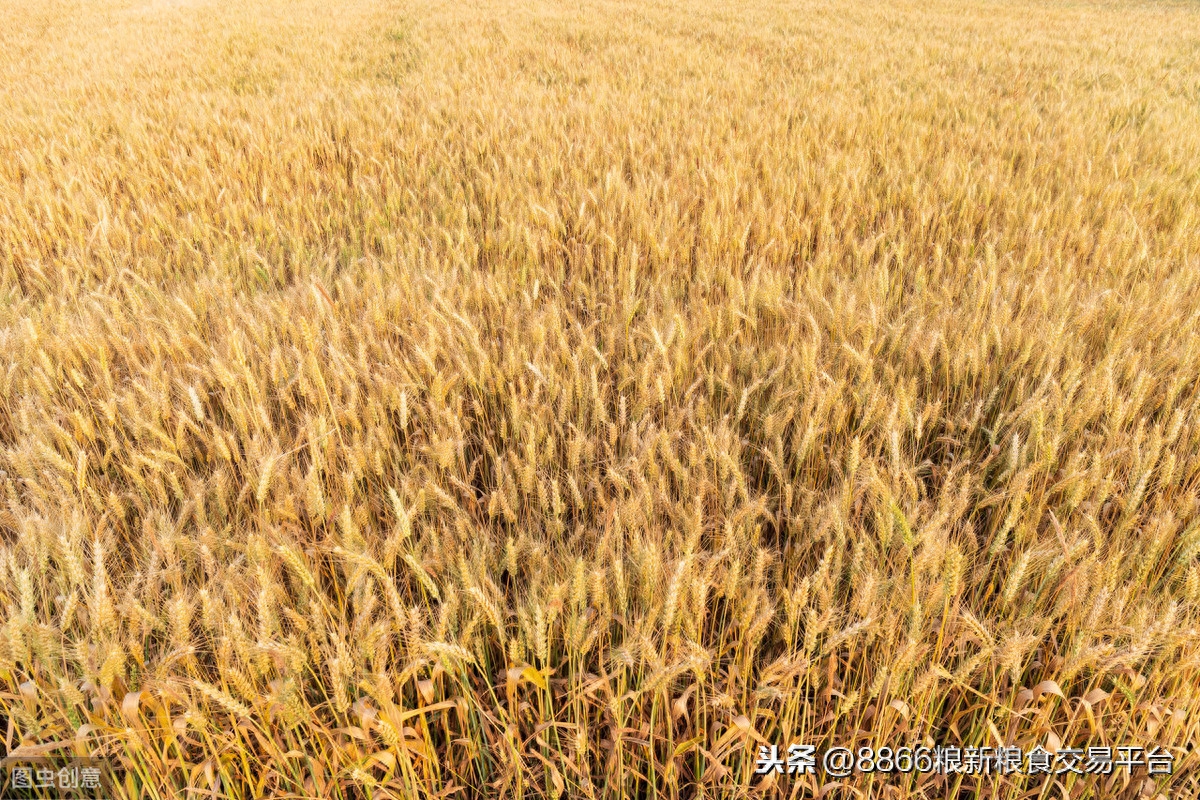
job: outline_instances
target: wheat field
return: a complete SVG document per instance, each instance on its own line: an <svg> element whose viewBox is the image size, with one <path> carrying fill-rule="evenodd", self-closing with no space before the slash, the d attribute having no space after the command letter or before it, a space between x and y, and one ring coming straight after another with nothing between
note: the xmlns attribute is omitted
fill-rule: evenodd
<svg viewBox="0 0 1200 800"><path fill-rule="evenodd" d="M637 3L618 0L246 0L0 0L0 736L7 754L96 755L114 760L120 797L523 798L723 797L1024 798L1197 797L1200 706L1200 6L1178 3L755 0ZM755 775L758 748L798 741L818 746L1158 746L1175 757L1172 775Z"/></svg>

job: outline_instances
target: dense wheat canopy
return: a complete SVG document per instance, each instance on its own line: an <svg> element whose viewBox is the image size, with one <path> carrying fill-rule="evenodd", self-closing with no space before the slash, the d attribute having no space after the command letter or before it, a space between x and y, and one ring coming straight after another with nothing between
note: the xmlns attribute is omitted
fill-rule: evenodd
<svg viewBox="0 0 1200 800"><path fill-rule="evenodd" d="M1200 713L1200 8L1189 4L816 0L634 1L0 0L0 735L8 752L94 753L118 760L124 796L521 797L852 797L1195 797ZM1161 746L1176 756L1174 775L946 776L754 776L759 744Z"/></svg>

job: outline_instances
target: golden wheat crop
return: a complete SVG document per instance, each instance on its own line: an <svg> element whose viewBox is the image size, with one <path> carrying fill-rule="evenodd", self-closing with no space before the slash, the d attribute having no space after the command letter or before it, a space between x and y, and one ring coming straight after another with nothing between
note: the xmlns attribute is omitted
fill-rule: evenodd
<svg viewBox="0 0 1200 800"><path fill-rule="evenodd" d="M1182 3L755 0L640 3L611 0L294 0L0 0L0 745L6 753L97 754L116 759L126 797L946 797L1196 797L1200 699L1200 8ZM1176 757L1173 775L955 775L755 776L759 745L1160 746Z"/></svg>

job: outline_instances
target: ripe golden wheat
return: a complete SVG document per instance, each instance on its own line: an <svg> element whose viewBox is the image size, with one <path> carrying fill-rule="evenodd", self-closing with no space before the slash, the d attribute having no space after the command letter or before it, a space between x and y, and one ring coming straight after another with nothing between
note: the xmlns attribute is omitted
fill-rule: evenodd
<svg viewBox="0 0 1200 800"><path fill-rule="evenodd" d="M802 797L1041 797L1196 796L1200 682L1200 120L1200 8L1182 3L752 0L748 2L220 0L0 0L0 734L7 752L91 753L117 759L123 797L495 797ZM1161 746L1176 756L1173 776L855 776L831 788L822 776L754 776L759 744Z"/></svg>

